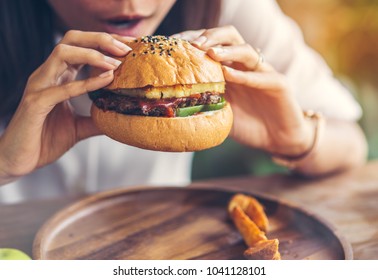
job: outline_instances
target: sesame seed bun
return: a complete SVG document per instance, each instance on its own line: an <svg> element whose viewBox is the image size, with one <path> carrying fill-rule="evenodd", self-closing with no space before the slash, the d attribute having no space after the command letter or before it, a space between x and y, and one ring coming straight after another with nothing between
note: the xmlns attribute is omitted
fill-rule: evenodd
<svg viewBox="0 0 378 280"><path fill-rule="evenodd" d="M133 50L120 60L123 62L115 72L113 82L105 88L116 92L119 89L131 89L149 87L163 87L180 85L184 85L221 83L225 82L220 63L213 60L204 52L196 48L186 41L173 38L168 38L164 36L149 36L127 43ZM212 91L212 87L203 90Z"/></svg>

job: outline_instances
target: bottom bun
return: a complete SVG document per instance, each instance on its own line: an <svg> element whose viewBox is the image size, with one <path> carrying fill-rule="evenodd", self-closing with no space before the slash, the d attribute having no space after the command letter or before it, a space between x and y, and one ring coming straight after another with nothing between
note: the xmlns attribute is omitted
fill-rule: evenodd
<svg viewBox="0 0 378 280"><path fill-rule="evenodd" d="M145 149L151 150L173 152L179 152L198 151L210 148L219 145L226 139L230 132L233 121L233 115L229 103L221 110L206 112L187 117L175 117L171 118L163 117L152 117L120 114L113 111L104 111L93 104L91 110L92 117L97 127L106 135L119 142L129 145Z"/></svg>

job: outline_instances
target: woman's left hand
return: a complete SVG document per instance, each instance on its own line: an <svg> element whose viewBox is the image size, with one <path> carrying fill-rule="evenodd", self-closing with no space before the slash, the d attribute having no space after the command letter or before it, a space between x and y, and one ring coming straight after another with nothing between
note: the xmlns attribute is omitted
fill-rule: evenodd
<svg viewBox="0 0 378 280"><path fill-rule="evenodd" d="M311 147L314 135L313 125L308 120L304 118L303 113L291 90L286 78L283 74L279 73L267 62L263 61L260 53L253 47L246 43L238 31L232 26L227 26L207 30L189 31L173 35L190 41L199 48L207 52L209 56L223 64L223 71L227 83L226 98L231 104L234 115L234 122L231 135L235 140L255 148L259 148L272 153L288 156L295 156L303 153Z"/></svg>

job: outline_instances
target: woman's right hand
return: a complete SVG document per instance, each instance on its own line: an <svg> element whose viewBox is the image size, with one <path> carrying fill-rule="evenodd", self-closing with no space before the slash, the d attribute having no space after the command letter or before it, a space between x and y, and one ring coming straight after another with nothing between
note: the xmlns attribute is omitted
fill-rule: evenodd
<svg viewBox="0 0 378 280"><path fill-rule="evenodd" d="M6 183L31 172L56 160L79 141L88 137L100 134L94 125L90 117L77 116L67 101L71 98L102 88L113 80L113 70L119 66L120 61L105 55L124 56L131 50L128 46L108 34L91 32L69 31L56 46L48 58L29 78L21 101L9 124L0 139L0 184ZM78 72L83 65L88 65L102 69L103 73L98 76L89 78L85 80L75 81Z"/></svg>

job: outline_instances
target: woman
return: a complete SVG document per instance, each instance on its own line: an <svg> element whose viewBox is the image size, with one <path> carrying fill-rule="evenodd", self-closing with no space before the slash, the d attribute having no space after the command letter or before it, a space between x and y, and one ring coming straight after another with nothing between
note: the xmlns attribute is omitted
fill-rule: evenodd
<svg viewBox="0 0 378 280"><path fill-rule="evenodd" d="M0 181L4 186L0 190L0 201L18 201L29 197L57 195L64 192L97 191L105 188L138 184L184 184L189 182L191 154L169 154L141 150L119 144L104 137L90 137L100 134L87 115L89 103L85 93L104 87L113 80L113 72L119 65L118 61L109 57L126 55L130 50L122 41L135 37L156 33L177 36L188 40L222 63L228 91L227 96L233 108L235 120L231 136L248 147L266 150L279 162L305 175L317 176L351 168L364 163L366 155L366 141L356 121L361 115L360 108L350 95L333 77L321 58L306 46L296 25L282 13L274 0L254 1L125 0L121 1L61 0L18 1L2 0L1 5L1 78L0 91L2 102L0 109L4 129L0 142ZM104 71L99 77L86 78L82 74L83 65L98 67ZM303 110L314 110L323 114L324 118L311 114L303 114ZM84 79L78 79L79 72ZM116 34L111 36L102 32Z"/></svg>

